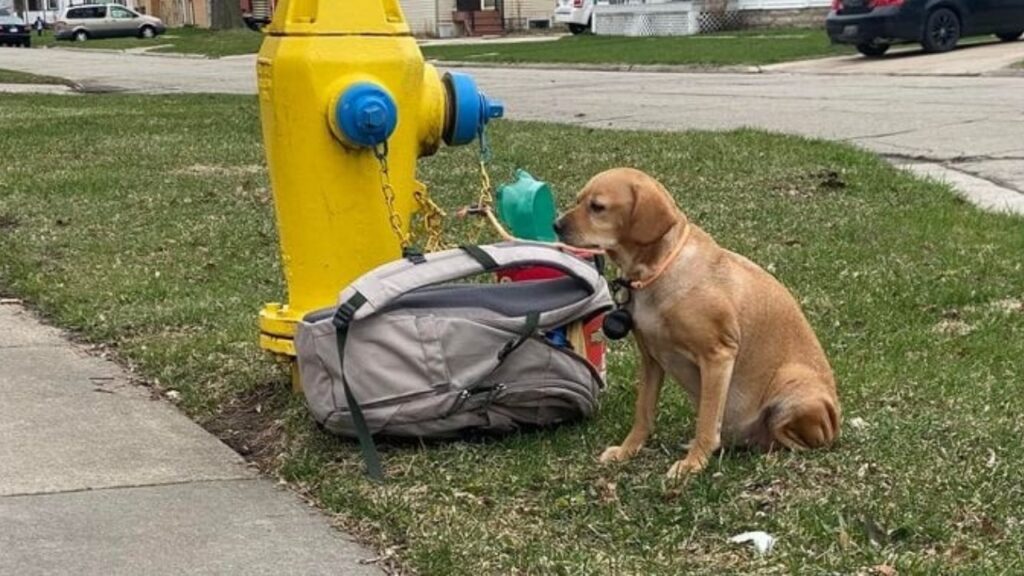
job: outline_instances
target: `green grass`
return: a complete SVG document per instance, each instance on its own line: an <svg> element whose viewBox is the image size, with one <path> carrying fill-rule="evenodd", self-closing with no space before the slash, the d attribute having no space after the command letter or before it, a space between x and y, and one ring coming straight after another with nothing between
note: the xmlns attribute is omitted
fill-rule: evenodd
<svg viewBox="0 0 1024 576"><path fill-rule="evenodd" d="M0 84L68 84L67 80L60 78L51 76L39 75L12 70L4 69L0 69Z"/></svg>
<svg viewBox="0 0 1024 576"><path fill-rule="evenodd" d="M147 39L132 37L120 38L93 39L83 42L56 40L50 31L41 38L33 37L33 45L37 47L48 46L67 48L105 49L124 50L128 49L160 46L151 51L158 53L163 52L197 54L213 57L218 57L254 53L258 51L262 41L262 35L245 28L222 30L213 30L189 27L167 29L166 33L155 38Z"/></svg>
<svg viewBox="0 0 1024 576"><path fill-rule="evenodd" d="M423 47L425 57L441 60L475 62L595 64L651 65L655 64L704 66L763 65L793 60L851 53L850 47L832 46L822 29L783 29L748 31L685 37L657 37L635 38L586 35L567 37L551 42L510 44L490 43L481 44Z"/></svg>
<svg viewBox="0 0 1024 576"><path fill-rule="evenodd" d="M595 462L603 447L620 441L630 424L635 358L628 344L612 347L609 385L598 418L576 426L485 441L383 446L389 481L381 487L364 480L356 445L317 432L298 399L289 396L287 375L257 350L255 315L262 302L282 298L282 282L254 97L7 96L0 121L23 128L19 139L0 139L0 156L19 159L5 167L0 184L0 292L24 298L45 315L90 341L105 343L149 381L180 392L182 407L213 430L252 426L246 438L228 439L317 501L401 566L425 574L506 574L857 573L885 563L905 574L1012 574L1024 572L1024 494L1019 474L1024 467L1024 310L1024 237L1021 218L981 213L939 185L920 181L853 147L753 131L677 134L603 131L532 123L501 122L492 131L496 178L519 165L550 181L563 204L598 169L633 164L660 177L690 216L720 241L774 271L798 296L834 363L847 423L841 442L831 451L763 456L728 452L685 486L665 486L662 478L693 430L694 412L674 386L664 396L656 435L635 462L606 469ZM442 206L457 207L475 195L474 150L465 146L421 162L421 174ZM726 541L729 536L754 528L778 537L773 554L763 559Z"/></svg>

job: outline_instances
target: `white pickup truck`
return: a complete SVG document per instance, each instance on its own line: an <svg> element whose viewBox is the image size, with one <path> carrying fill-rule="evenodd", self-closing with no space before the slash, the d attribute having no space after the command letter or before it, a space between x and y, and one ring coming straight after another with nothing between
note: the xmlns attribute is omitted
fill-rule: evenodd
<svg viewBox="0 0 1024 576"><path fill-rule="evenodd" d="M574 34L580 34L591 29L591 20L594 4L594 0L557 0L554 16L554 22L567 24L570 31Z"/></svg>

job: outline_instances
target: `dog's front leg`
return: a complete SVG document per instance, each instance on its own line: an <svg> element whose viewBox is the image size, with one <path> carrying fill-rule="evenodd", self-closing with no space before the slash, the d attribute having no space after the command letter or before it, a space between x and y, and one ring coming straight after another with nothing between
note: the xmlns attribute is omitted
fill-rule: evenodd
<svg viewBox="0 0 1024 576"><path fill-rule="evenodd" d="M623 461L632 457L641 449L653 430L656 413L657 404L665 374L664 370L648 352L639 333L634 333L641 361L641 376L638 382L633 426L627 436L620 445L607 448L601 455L599 459L601 463Z"/></svg>
<svg viewBox="0 0 1024 576"><path fill-rule="evenodd" d="M697 359L701 375L701 386L697 416L696 435L684 459L677 461L669 470L667 476L671 479L678 479L688 474L701 471L706 465L711 455L720 447L722 421L735 361L735 350L725 347L721 347Z"/></svg>

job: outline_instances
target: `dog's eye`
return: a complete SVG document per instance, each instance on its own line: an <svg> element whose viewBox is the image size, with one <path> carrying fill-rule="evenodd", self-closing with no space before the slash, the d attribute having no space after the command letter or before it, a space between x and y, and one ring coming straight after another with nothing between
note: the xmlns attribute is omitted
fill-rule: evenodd
<svg viewBox="0 0 1024 576"><path fill-rule="evenodd" d="M591 201L589 205L590 210L595 213L599 213L603 212L606 208L604 205L595 201Z"/></svg>

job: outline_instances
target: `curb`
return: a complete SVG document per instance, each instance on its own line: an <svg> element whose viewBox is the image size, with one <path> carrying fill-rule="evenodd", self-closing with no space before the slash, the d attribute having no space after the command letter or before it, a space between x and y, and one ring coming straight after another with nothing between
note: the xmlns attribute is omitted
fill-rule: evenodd
<svg viewBox="0 0 1024 576"><path fill-rule="evenodd" d="M136 56L142 56L162 58L193 59L207 60L214 59L202 54L166 52L160 53L149 52L149 50L168 45L148 47L143 51L137 48L123 49L82 48L45 47L44 50L52 50L66 52L80 52L112 55L113 54L122 54Z"/></svg>
<svg viewBox="0 0 1024 576"><path fill-rule="evenodd" d="M563 70L610 72L684 73L762 73L766 71L760 66L709 66L687 65L626 64L552 63L517 63L493 62L448 61L433 59L427 59L434 65L445 68L471 68Z"/></svg>
<svg viewBox="0 0 1024 576"><path fill-rule="evenodd" d="M78 92L78 85L72 84L52 84L0 83L0 94L56 94L60 95L73 94Z"/></svg>
<svg viewBox="0 0 1024 576"><path fill-rule="evenodd" d="M920 177L948 185L959 195L972 204L983 210L1000 213L1024 215L1024 194L1017 191L1000 185L995 182L937 162L909 162L892 159L891 161L896 167L912 173Z"/></svg>

